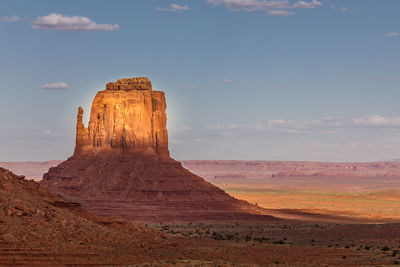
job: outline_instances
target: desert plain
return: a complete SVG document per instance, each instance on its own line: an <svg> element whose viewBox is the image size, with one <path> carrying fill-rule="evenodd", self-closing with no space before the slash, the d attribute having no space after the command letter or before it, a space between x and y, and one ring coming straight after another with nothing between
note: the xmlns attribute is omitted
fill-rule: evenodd
<svg viewBox="0 0 400 267"><path fill-rule="evenodd" d="M73 224L65 230L60 223L55 226L57 233L53 236L40 235L33 240L26 236L31 235L32 225L23 229L11 228L19 234L3 236L0 258L2 264L25 264L30 263L50 265L59 264L103 264L124 265L128 263L144 266L322 266L378 266L399 264L400 236L398 186L399 182L395 175L386 178L381 169L379 173L369 170L369 175L363 176L361 171L354 171L336 176L303 174L298 175L294 172L286 176L273 174L288 171L293 164L312 164L305 162L280 162L279 170L268 171L256 165L265 165L269 162L232 161L182 161L183 166L218 186L234 197L245 200L264 208L277 219L269 222L210 222L188 221L131 223L121 219L94 216L73 205L66 207L46 205L54 211L59 209L85 217L85 227L89 227L90 231L77 231ZM46 172L49 167L56 165L61 161L13 163L0 163L1 166L15 169L16 173L32 174L32 179L39 173ZM387 162L382 164L392 171L399 163ZM331 168L335 168L335 163L323 163ZM28 182L20 181L37 187L37 182ZM23 220L24 217L15 216L14 220ZM4 234L5 223L0 225Z"/></svg>

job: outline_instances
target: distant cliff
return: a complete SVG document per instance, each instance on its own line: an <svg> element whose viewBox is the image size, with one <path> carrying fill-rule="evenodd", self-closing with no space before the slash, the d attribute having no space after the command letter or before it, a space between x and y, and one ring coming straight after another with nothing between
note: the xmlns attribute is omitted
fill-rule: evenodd
<svg viewBox="0 0 400 267"><path fill-rule="evenodd" d="M182 160L182 165L193 172L206 178L258 178L297 177L321 176L330 177L340 176L343 177L400 177L400 162L396 162L392 161L384 162L356 163L338 162L322 162L300 161L250 161L228 160Z"/></svg>

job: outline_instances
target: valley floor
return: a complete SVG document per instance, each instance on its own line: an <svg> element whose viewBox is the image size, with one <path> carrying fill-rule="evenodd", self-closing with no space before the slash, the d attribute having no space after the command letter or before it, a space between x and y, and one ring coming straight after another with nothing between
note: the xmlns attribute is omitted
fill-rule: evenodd
<svg viewBox="0 0 400 267"><path fill-rule="evenodd" d="M89 266L125 266L129 265L138 266L370 266L397 265L400 261L400 224L365 224L361 225L349 224L307 223L265 224L213 224L191 223L188 224L156 224L139 226L157 232L162 232L160 238L154 238L153 234L147 239L146 234L131 240L128 232L113 241L94 241L89 240L77 246L70 246L62 244L50 246L45 243L38 244L34 247L27 246L25 242L1 242L0 247L0 266L28 265L47 266L62 266L66 265Z"/></svg>

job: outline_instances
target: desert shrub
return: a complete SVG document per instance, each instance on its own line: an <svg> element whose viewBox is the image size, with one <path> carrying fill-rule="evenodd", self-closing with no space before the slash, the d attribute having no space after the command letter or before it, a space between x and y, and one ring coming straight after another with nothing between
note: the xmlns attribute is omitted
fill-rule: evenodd
<svg viewBox="0 0 400 267"><path fill-rule="evenodd" d="M226 234L226 239L228 240L232 240L234 237L234 235L230 234Z"/></svg>
<svg viewBox="0 0 400 267"><path fill-rule="evenodd" d="M385 246L384 247L383 246L381 250L384 251L389 251L390 250L389 247Z"/></svg>
<svg viewBox="0 0 400 267"><path fill-rule="evenodd" d="M392 257L395 257L399 252L399 250L393 250L392 253Z"/></svg>
<svg viewBox="0 0 400 267"><path fill-rule="evenodd" d="M224 236L221 234L214 232L213 233L212 238L216 240L224 240Z"/></svg>
<svg viewBox="0 0 400 267"><path fill-rule="evenodd" d="M247 241L247 242L252 240L252 237L248 235L245 236L245 241Z"/></svg>
<svg viewBox="0 0 400 267"><path fill-rule="evenodd" d="M344 259L346 259L348 257L345 255L341 257Z"/></svg>
<svg viewBox="0 0 400 267"><path fill-rule="evenodd" d="M363 248L365 248L365 250L370 250L371 247L367 245Z"/></svg>

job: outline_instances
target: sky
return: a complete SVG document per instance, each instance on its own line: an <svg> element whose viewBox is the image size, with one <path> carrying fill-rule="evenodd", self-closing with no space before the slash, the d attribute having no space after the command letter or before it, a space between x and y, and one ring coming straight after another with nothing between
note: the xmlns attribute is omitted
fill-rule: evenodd
<svg viewBox="0 0 400 267"><path fill-rule="evenodd" d="M85 109L86 124L91 103L97 91L105 89L105 84L123 77L147 76L152 81L153 89L166 92L170 155L177 159L292 160L319 161L372 161L400 159L400 0L266 0L117 0L56 0L0 0L0 161L37 161L68 158L74 150L76 116L79 105Z"/></svg>

